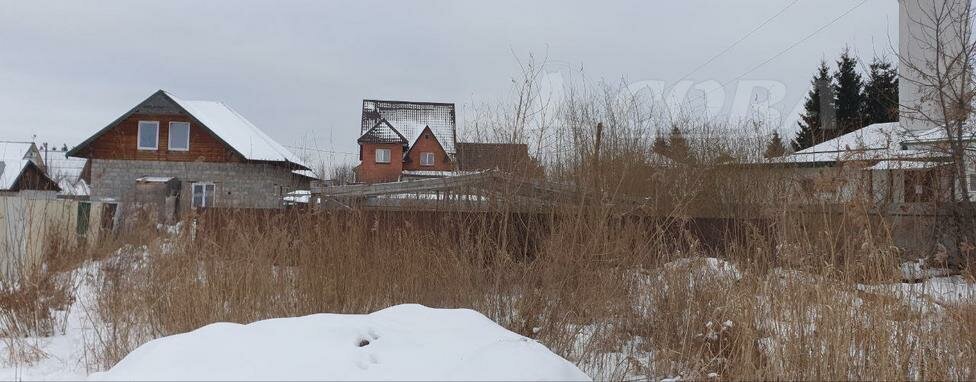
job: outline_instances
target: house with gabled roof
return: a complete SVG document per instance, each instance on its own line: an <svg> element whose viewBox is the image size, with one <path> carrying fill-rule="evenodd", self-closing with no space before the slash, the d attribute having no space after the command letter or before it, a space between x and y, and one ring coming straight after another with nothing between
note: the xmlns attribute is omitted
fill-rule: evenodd
<svg viewBox="0 0 976 382"><path fill-rule="evenodd" d="M445 173L455 170L454 160L456 141L456 128L454 104L398 101L364 100L363 105L361 134L357 141L360 147L360 164L355 170L358 182L367 183L393 182L420 173Z"/></svg>
<svg viewBox="0 0 976 382"><path fill-rule="evenodd" d="M148 189L166 200L160 202L179 210L219 207L242 208L283 208L283 197L294 190L307 190L314 175L301 160L232 108L221 102L185 100L163 90L159 90L69 151L66 156L89 159L90 192L93 199L107 199L121 202L143 200L138 194Z"/></svg>
<svg viewBox="0 0 976 382"><path fill-rule="evenodd" d="M36 145L32 142L20 142L0 141L0 192L7 193L12 193L24 191L49 191L56 192L60 190L57 182L50 178L45 170L45 164Z"/></svg>

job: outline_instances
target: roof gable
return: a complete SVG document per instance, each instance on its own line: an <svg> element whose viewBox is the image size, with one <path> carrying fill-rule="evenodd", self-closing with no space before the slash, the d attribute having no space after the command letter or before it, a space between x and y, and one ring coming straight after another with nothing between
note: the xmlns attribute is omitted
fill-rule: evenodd
<svg viewBox="0 0 976 382"><path fill-rule="evenodd" d="M366 132L356 141L360 143L376 143L399 144L406 145L409 143L405 137L385 119L382 119Z"/></svg>
<svg viewBox="0 0 976 382"><path fill-rule="evenodd" d="M363 103L361 132L365 132L381 120L386 120L401 133L408 137L413 137L426 127L429 127L448 154L455 154L456 128L455 104L451 103L420 102L379 100L365 99Z"/></svg>
<svg viewBox="0 0 976 382"><path fill-rule="evenodd" d="M0 142L0 190L12 190L16 189L21 178L28 169L33 168L41 177L54 183L43 170L43 165L37 148L35 144L31 142Z"/></svg>
<svg viewBox="0 0 976 382"><path fill-rule="evenodd" d="M408 157L411 152L418 142L423 136L425 132L429 132L431 137L441 150L446 151L440 141L430 128L431 127L427 126L414 135L410 141L408 150L404 154L404 158Z"/></svg>
<svg viewBox="0 0 976 382"><path fill-rule="evenodd" d="M68 156L79 156L95 140L114 128L123 120L134 114L165 115L184 114L189 116L232 151L249 161L280 162L291 163L307 169L306 165L293 154L275 141L240 114L222 102L184 100L160 89L148 98L67 153Z"/></svg>

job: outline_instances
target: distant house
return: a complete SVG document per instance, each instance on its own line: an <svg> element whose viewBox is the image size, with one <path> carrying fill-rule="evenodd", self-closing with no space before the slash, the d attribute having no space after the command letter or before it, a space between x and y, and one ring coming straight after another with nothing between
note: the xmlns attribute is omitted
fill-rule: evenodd
<svg viewBox="0 0 976 382"><path fill-rule="evenodd" d="M926 203L951 200L954 182L950 159L940 147L945 141L943 131L939 128L924 130L909 130L899 122L874 124L778 159L773 162L801 169L800 187L817 200L844 202L861 195L867 195L877 205L898 205L906 203ZM976 181L976 167L966 166L974 170L968 176ZM976 185L965 191L976 197Z"/></svg>
<svg viewBox="0 0 976 382"><path fill-rule="evenodd" d="M360 147L360 165L355 168L357 181L363 183L373 183L397 181L404 177L427 174L443 174L455 170L454 158L456 142L455 104L399 101L363 100L361 134L357 141Z"/></svg>
<svg viewBox="0 0 976 382"><path fill-rule="evenodd" d="M30 142L0 142L0 192L7 193L13 193L27 191L55 192L60 191L59 185L46 174L44 162L36 145Z"/></svg>
<svg viewBox="0 0 976 382"><path fill-rule="evenodd" d="M113 199L119 201L143 201L155 194L157 201L180 210L215 207L250 208L283 208L283 197L294 190L308 190L312 171L294 155L230 107L220 102L184 100L160 89L68 152L66 156L89 159L91 198L96 199Z"/></svg>
<svg viewBox="0 0 976 382"><path fill-rule="evenodd" d="M90 193L89 181L90 177L90 168L86 159L69 157L66 156L67 150L47 149L42 148L39 153L44 162L47 175L58 184L61 190L57 195L83 198L88 197Z"/></svg>

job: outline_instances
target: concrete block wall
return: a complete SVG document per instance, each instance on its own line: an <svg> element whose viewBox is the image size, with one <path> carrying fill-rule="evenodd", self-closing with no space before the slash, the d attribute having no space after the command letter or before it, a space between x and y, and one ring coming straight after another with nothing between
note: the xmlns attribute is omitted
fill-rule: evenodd
<svg viewBox="0 0 976 382"><path fill-rule="evenodd" d="M298 189L310 189L306 179L294 174L288 168L268 164L244 163L182 162L114 160L93 159L91 165L92 175L91 193L93 198L112 198L122 202L131 201L135 198L136 179L147 176L160 177L173 177L180 181L180 209L190 209L192 200L192 183L197 182L212 182L216 185L215 207L246 208L283 208L281 200L283 194Z"/></svg>

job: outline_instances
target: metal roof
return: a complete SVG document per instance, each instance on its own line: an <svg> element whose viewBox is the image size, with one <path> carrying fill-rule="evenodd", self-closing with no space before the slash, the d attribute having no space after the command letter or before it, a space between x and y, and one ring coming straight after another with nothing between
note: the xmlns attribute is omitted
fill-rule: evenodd
<svg viewBox="0 0 976 382"><path fill-rule="evenodd" d="M452 155L456 153L455 145L456 141L456 120L455 105L451 103L379 100L363 99L361 134L365 134L369 130L376 126L379 121L385 120L404 137L413 137L419 134L425 127L429 127L448 154Z"/></svg>

